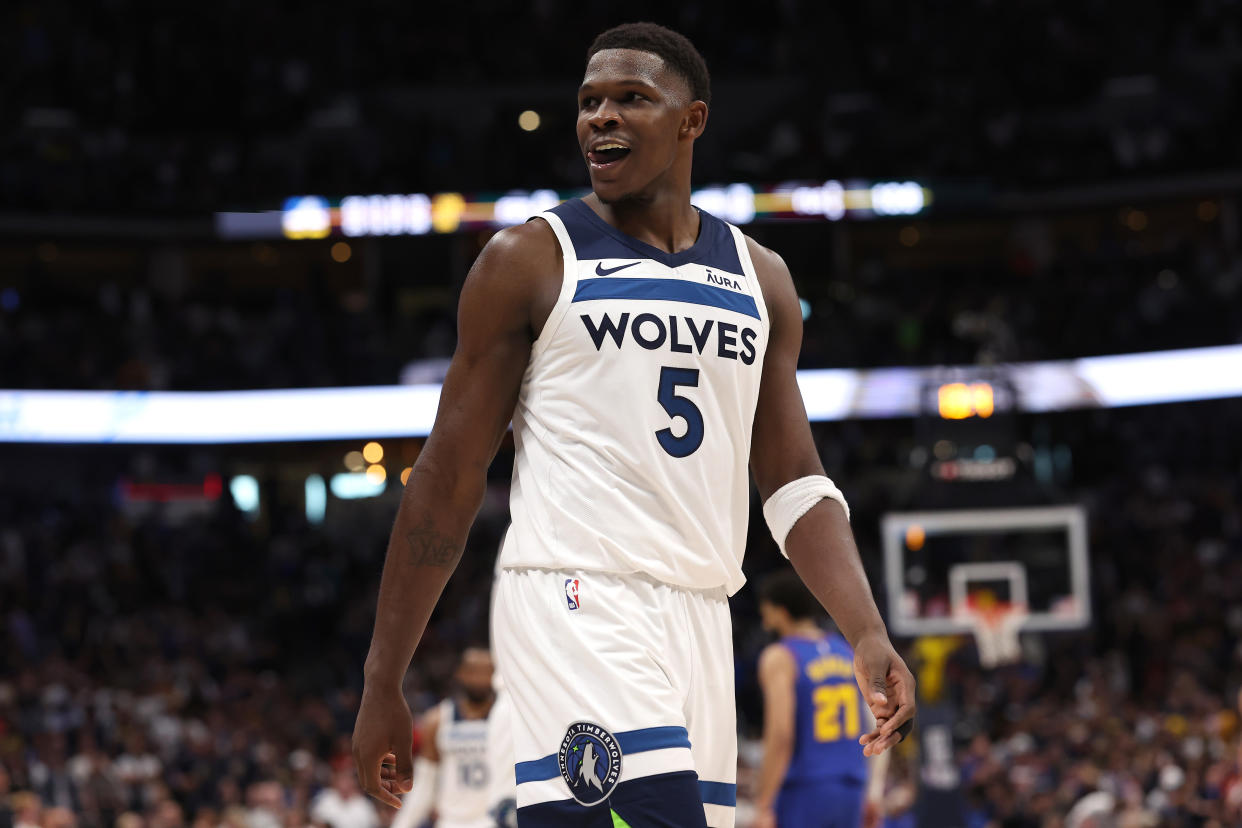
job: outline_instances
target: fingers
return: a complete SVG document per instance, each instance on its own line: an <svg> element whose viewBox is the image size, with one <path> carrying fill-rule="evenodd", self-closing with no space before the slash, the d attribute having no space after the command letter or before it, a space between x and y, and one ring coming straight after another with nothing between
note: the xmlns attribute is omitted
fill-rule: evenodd
<svg viewBox="0 0 1242 828"><path fill-rule="evenodd" d="M870 651L864 658L861 653L856 654L855 667L855 677L860 691L873 717L878 720L892 716L896 708L889 686L890 658L889 652L882 652L878 655Z"/></svg>
<svg viewBox="0 0 1242 828"><path fill-rule="evenodd" d="M396 789L401 793L407 793L412 789L413 775L413 756L407 739L407 744L404 750L398 750L395 755L395 774L394 781Z"/></svg>
<svg viewBox="0 0 1242 828"><path fill-rule="evenodd" d="M912 721L915 715L916 705L914 696L913 679L906 670L899 670L893 677L890 695L895 703L895 711L881 723L877 720L877 729L886 736L895 734L899 740L909 733Z"/></svg>
<svg viewBox="0 0 1242 828"><path fill-rule="evenodd" d="M868 706L873 716L877 721L891 717L896 709L896 702L891 700L883 690L871 692L868 697Z"/></svg>
<svg viewBox="0 0 1242 828"><path fill-rule="evenodd" d="M893 733L886 736L880 736L864 745L863 751L864 755L868 757L877 756L900 743L902 736L897 733Z"/></svg>
<svg viewBox="0 0 1242 828"><path fill-rule="evenodd" d="M876 729L860 737L859 742L863 747L865 756L876 756L901 742L912 731L914 710L913 705L902 705L891 718L883 719L878 719Z"/></svg>
<svg viewBox="0 0 1242 828"><path fill-rule="evenodd" d="M881 724L877 723L877 728L881 734L886 736L897 732L900 728L904 728L904 732L899 734L904 737L905 733L908 733L910 728L905 726L912 724L912 720L914 715L914 705L902 705L897 710L892 717L888 718Z"/></svg>
<svg viewBox="0 0 1242 828"><path fill-rule="evenodd" d="M370 796L383 803L395 808L400 808L401 800L392 789L393 782L384 780L383 760L392 756L391 752L382 758L369 759L364 755L365 751L355 745L355 762L361 788Z"/></svg>
<svg viewBox="0 0 1242 828"><path fill-rule="evenodd" d="M877 644L874 640L856 650L855 677L876 722L875 729L859 738L865 756L876 756L899 743L910 731L915 713L914 680L905 664L892 648L887 640Z"/></svg>
<svg viewBox="0 0 1242 828"><path fill-rule="evenodd" d="M881 733L880 728L887 719L877 719L875 728L859 737L858 742L865 747L881 738L883 734Z"/></svg>

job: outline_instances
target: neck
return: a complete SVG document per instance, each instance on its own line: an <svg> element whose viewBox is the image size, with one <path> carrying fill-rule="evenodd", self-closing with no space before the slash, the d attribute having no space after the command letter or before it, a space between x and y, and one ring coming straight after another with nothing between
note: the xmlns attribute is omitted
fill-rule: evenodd
<svg viewBox="0 0 1242 828"><path fill-rule="evenodd" d="M466 718L474 719L479 718L485 718L488 714L494 702L495 696L493 694L484 701L478 702L474 702L464 695L460 695L457 700L458 706Z"/></svg>
<svg viewBox="0 0 1242 828"><path fill-rule="evenodd" d="M781 637L795 637L812 639L816 639L822 636L823 632L814 620L806 619L804 620L793 621L783 628L780 633Z"/></svg>
<svg viewBox="0 0 1242 828"><path fill-rule="evenodd" d="M605 221L622 232L668 253L678 253L694 245L700 233L700 216L690 202L690 182L688 173L672 187L662 187L651 193L640 193L612 203L603 203L593 192L584 199Z"/></svg>

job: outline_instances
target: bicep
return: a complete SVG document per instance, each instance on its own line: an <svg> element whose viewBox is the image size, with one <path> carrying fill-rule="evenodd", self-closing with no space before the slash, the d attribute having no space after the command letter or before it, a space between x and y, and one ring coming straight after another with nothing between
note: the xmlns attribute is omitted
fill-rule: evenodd
<svg viewBox="0 0 1242 828"><path fill-rule="evenodd" d="M762 267L761 280L769 313L770 331L753 428L750 460L752 472L761 497L765 500L785 483L802 477L824 473L813 438L797 379L797 367L802 337L802 319L797 294L787 268L777 255L765 250L762 257L756 256L756 267Z"/></svg>
<svg viewBox="0 0 1242 828"><path fill-rule="evenodd" d="M501 240L499 235L484 250L466 278L458 305L458 343L443 385L435 422L420 460L434 462L443 456L456 466L485 471L497 451L510 422L531 349L532 335L530 322L533 287L529 272L539 267L536 250L534 254L521 243L529 240L529 231L525 238Z"/></svg>

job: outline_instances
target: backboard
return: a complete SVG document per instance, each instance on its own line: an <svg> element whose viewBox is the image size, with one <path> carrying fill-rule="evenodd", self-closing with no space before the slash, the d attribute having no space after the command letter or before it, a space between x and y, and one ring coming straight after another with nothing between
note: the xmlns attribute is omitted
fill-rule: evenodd
<svg viewBox="0 0 1242 828"><path fill-rule="evenodd" d="M995 601L1027 605L1023 630L1042 631L1078 629L1090 625L1089 570L1085 511L1080 505L1069 506L890 513L882 521L890 631L899 635L942 635L972 632L972 627L959 610L966 601Z"/></svg>

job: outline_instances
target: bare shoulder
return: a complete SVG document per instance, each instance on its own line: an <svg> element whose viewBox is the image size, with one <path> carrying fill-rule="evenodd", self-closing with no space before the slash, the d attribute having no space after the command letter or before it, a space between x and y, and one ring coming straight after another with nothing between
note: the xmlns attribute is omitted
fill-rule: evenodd
<svg viewBox="0 0 1242 828"><path fill-rule="evenodd" d="M482 266L489 269L496 267L511 273L536 275L550 273L559 274L557 267L561 259L561 250L554 232L547 222L540 218L522 224L504 228L491 237L481 252L476 264L476 271Z"/></svg>
<svg viewBox="0 0 1242 828"><path fill-rule="evenodd" d="M799 325L801 320L800 313L797 309L797 294L789 268L782 257L774 251L760 244L750 237L745 235L748 252L756 272L773 325L781 325L791 313L796 314Z"/></svg>
<svg viewBox="0 0 1242 828"><path fill-rule="evenodd" d="M562 282L562 254L555 233L546 221L539 219L499 230L484 246L466 279L459 308L459 316L464 319L494 320L504 328L523 329L531 340L538 335L559 294Z"/></svg>
<svg viewBox="0 0 1242 828"><path fill-rule="evenodd" d="M421 718L419 728L424 738L434 738L440 724L441 716L441 709L438 703L426 711Z"/></svg>
<svg viewBox="0 0 1242 828"><path fill-rule="evenodd" d="M771 279L790 279L790 272L783 258L776 252L762 245L749 236L744 236L749 254L756 271L762 282Z"/></svg>
<svg viewBox="0 0 1242 828"><path fill-rule="evenodd" d="M762 650L759 660L759 669L760 677L764 679L771 679L792 674L795 670L795 663L793 655L788 648L778 641L768 645Z"/></svg>

